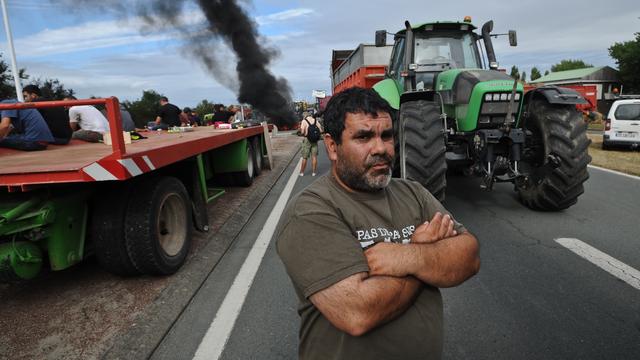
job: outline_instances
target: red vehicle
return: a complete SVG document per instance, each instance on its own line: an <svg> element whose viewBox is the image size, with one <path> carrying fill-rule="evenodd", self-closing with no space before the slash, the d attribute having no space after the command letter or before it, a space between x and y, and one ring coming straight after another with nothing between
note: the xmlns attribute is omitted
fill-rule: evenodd
<svg viewBox="0 0 640 360"><path fill-rule="evenodd" d="M74 141L67 145L50 145L45 151L25 152L0 148L0 280L29 279L36 276L46 263L54 270L63 270L94 252L103 268L120 275L145 274L171 274L178 270L185 260L190 246L192 228L202 231L208 231L207 203L225 192L210 188L210 184L222 176L232 178L237 185L249 186L265 164L265 127L261 126L224 130L211 127L178 128L173 132L162 131L144 133L145 138L126 145L122 129L118 101L115 97L104 99L8 104L0 104L0 110L79 105L106 105L112 145Z"/></svg>
<svg viewBox="0 0 640 360"><path fill-rule="evenodd" d="M357 86L359 87L370 88L378 82L384 79L388 61L390 57L392 46L378 47L374 45L361 44L354 50L333 50L332 72L332 86L334 94L351 87Z"/></svg>

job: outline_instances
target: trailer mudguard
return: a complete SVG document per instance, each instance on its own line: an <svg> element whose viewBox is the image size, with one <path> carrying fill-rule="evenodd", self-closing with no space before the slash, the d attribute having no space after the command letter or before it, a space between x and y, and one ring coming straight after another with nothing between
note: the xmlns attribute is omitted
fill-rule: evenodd
<svg viewBox="0 0 640 360"><path fill-rule="evenodd" d="M399 110L400 106L400 93L395 80L391 79L386 79L376 83L372 88L383 98L396 110Z"/></svg>
<svg viewBox="0 0 640 360"><path fill-rule="evenodd" d="M550 104L588 104L588 101L583 98L578 92L572 89L566 88L550 85L539 87L530 91L526 95L525 99L528 103L533 95L538 94L543 95Z"/></svg>

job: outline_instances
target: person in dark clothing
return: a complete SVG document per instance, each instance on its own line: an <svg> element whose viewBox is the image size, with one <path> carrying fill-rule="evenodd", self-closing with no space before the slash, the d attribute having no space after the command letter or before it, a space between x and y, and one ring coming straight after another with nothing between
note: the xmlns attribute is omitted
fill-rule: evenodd
<svg viewBox="0 0 640 360"><path fill-rule="evenodd" d="M178 107L170 103L167 97L162 97L160 100L160 105L161 105L155 120L155 125L151 126L150 130L156 130L161 129L165 130L170 127L179 126L181 125L181 121L180 117L181 111Z"/></svg>
<svg viewBox="0 0 640 360"><path fill-rule="evenodd" d="M0 147L4 147L27 151L43 150L46 149L48 143L53 143L54 139L45 121L38 111L34 109L9 109L0 111ZM3 100L0 103L5 104L17 103L17 100Z"/></svg>
<svg viewBox="0 0 640 360"><path fill-rule="evenodd" d="M69 118L66 110L61 107L49 107L47 108L41 108L37 109L43 118L51 132L54 138L53 144L63 145L68 143L72 137L73 131L69 125ZM42 97L41 91L37 85L28 85L23 88L23 95L26 102L34 102L49 101L53 99L47 99Z"/></svg>
<svg viewBox="0 0 640 360"><path fill-rule="evenodd" d="M226 110L224 106L225 105L220 104L216 110L213 116L213 120L214 124L217 123L229 123L231 118L235 115L235 113L231 111Z"/></svg>

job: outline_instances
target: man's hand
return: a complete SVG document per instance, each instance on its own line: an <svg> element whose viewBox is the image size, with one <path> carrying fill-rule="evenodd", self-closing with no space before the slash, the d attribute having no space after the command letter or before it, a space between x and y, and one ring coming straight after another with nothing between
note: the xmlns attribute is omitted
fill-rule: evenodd
<svg viewBox="0 0 640 360"><path fill-rule="evenodd" d="M369 275L374 276L387 275L385 276L404 277L410 274L406 265L411 260L406 258L408 254L403 247L405 245L394 243L380 242L371 247L364 252L370 269Z"/></svg>
<svg viewBox="0 0 640 360"><path fill-rule="evenodd" d="M439 212L438 211L430 221L427 221L417 227L411 238L411 243L423 243L427 244L436 242L446 238L452 237L457 235L457 231L453 229L454 225L454 221L448 214L444 215Z"/></svg>

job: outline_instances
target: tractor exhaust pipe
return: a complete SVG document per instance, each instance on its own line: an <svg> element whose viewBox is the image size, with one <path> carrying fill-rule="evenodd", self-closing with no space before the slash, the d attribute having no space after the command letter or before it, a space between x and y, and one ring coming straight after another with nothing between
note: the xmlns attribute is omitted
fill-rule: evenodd
<svg viewBox="0 0 640 360"><path fill-rule="evenodd" d="M481 30L482 36L486 51L489 64L489 68L493 70L497 70L498 66L491 38L491 34L490 34L493 29L493 22L494 21L490 20L483 25Z"/></svg>

